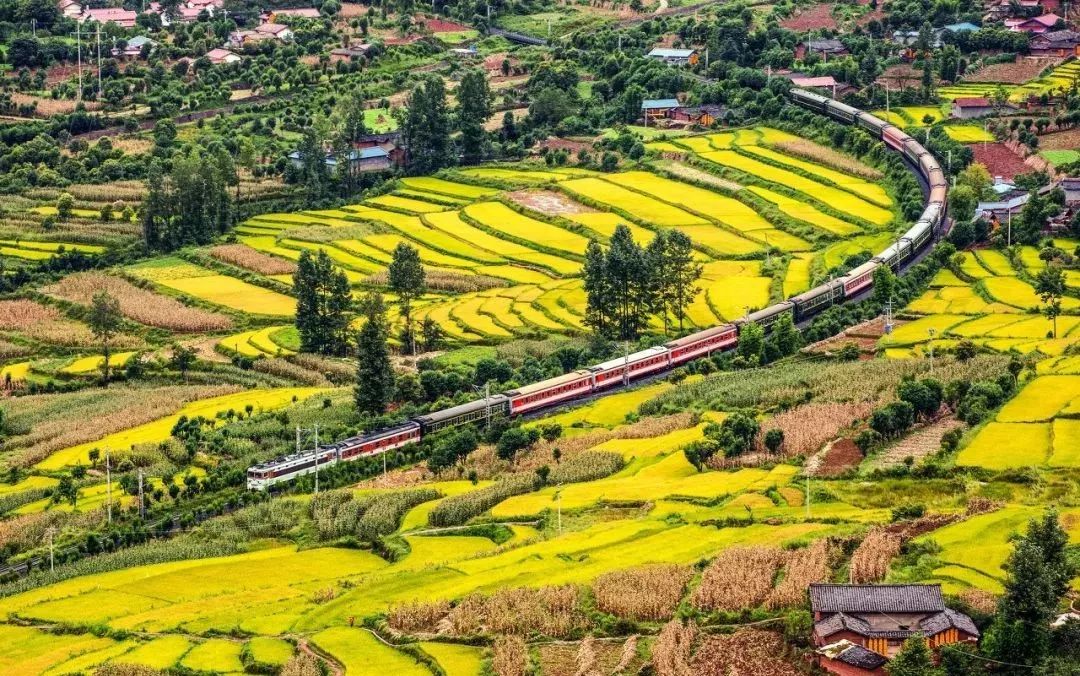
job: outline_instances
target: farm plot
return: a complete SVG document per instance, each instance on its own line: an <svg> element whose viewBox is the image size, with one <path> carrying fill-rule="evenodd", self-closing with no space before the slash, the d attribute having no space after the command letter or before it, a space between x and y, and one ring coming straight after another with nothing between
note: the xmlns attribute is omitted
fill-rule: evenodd
<svg viewBox="0 0 1080 676"><path fill-rule="evenodd" d="M274 341L273 335L291 328L287 326L273 326L266 328L245 332L222 338L217 344L219 349L234 352L243 356L252 357L258 357L262 356L273 357L294 354L291 350Z"/></svg>
<svg viewBox="0 0 1080 676"><path fill-rule="evenodd" d="M797 168L812 175L826 180L833 184L842 187L879 206L887 208L892 205L892 200L884 189L879 184L871 183L863 179L807 161L796 158L767 148L756 146L740 146L747 152L762 158L781 164Z"/></svg>
<svg viewBox="0 0 1080 676"><path fill-rule="evenodd" d="M733 150L706 152L702 157L715 163L776 184L789 187L855 218L868 221L876 225L884 225L893 219L892 212L869 202L847 191L809 179L797 174L745 156Z"/></svg>
<svg viewBox="0 0 1080 676"><path fill-rule="evenodd" d="M983 280L982 283L990 296L1001 302L1024 310L1037 309L1041 304L1041 300L1033 287L1029 284L1013 277L992 277ZM1062 300L1062 310L1071 311L1080 308L1080 300L1065 296Z"/></svg>
<svg viewBox="0 0 1080 676"><path fill-rule="evenodd" d="M708 221L679 208L662 202L642 194L614 185L608 181L591 177L563 182L560 186L574 194L590 201L607 205L628 214L631 214L640 221L659 227L667 227L691 225L707 225Z"/></svg>
<svg viewBox="0 0 1080 676"><path fill-rule="evenodd" d="M432 228L462 239L481 249L494 253L512 261L547 270L559 275L572 275L580 272L580 264L555 255L539 252L519 244L495 236L462 220L459 211L451 211L425 215L425 220Z"/></svg>
<svg viewBox="0 0 1080 676"><path fill-rule="evenodd" d="M749 191L774 204L782 213L834 235L845 236L858 233L863 230L855 225L826 214L809 204L789 197L760 186L747 186Z"/></svg>
<svg viewBox="0 0 1080 676"><path fill-rule="evenodd" d="M1062 375L1045 375L1037 378L1029 383L1011 400L1001 409L997 416L997 421L1004 423L1037 422L1051 420L1073 401L1080 400L1080 376Z"/></svg>
<svg viewBox="0 0 1080 676"><path fill-rule="evenodd" d="M655 236L652 231L632 223L620 215L608 212L584 212L586 213L564 214L567 219L577 223L608 239L613 235L617 226L624 225L629 229L635 242L644 247Z"/></svg>
<svg viewBox="0 0 1080 676"><path fill-rule="evenodd" d="M543 248L561 251L577 256L583 256L588 243L588 239L570 231L518 213L501 203L495 202L482 202L465 207L461 212L483 226L515 240L535 243Z"/></svg>
<svg viewBox="0 0 1080 676"><path fill-rule="evenodd" d="M498 192L496 189L452 181L430 176L426 177L408 177L400 179L403 185L420 190L473 200L485 197Z"/></svg>
<svg viewBox="0 0 1080 676"><path fill-rule="evenodd" d="M91 356L77 359L60 369L61 373L76 375L85 375L95 373L101 370L104 364L104 356ZM122 368L131 358L135 356L136 352L121 352L110 355L110 368L117 369Z"/></svg>
<svg viewBox="0 0 1080 676"><path fill-rule="evenodd" d="M366 200L364 204L393 208L412 213L427 213L445 210L447 208L430 202L394 195L384 195Z"/></svg>
<svg viewBox="0 0 1080 676"><path fill-rule="evenodd" d="M249 313L258 314L289 316L295 313L295 300L287 296L226 275L218 274L208 269L184 262L172 264L155 261L151 263L129 266L128 271L137 276L163 286L214 304Z"/></svg>
<svg viewBox="0 0 1080 676"><path fill-rule="evenodd" d="M982 429L968 446L961 451L957 457L957 464L965 466L977 466L995 470L1000 470L1015 467L1043 466L1047 461L1051 451L1051 427L1049 423L1020 423L990 422Z"/></svg>
<svg viewBox="0 0 1080 676"><path fill-rule="evenodd" d="M962 143L970 143L993 142L997 139L982 126L966 124L950 124L942 127L947 135L953 140Z"/></svg>
<svg viewBox="0 0 1080 676"><path fill-rule="evenodd" d="M95 441L80 444L54 453L36 466L40 469L49 471L86 461L87 453L94 448L111 448L116 452L125 451L135 444L159 442L169 438L172 428L181 415L190 418L198 416L214 419L219 412L243 411L248 404L256 410L270 410L282 407L325 391L319 388L279 388L275 389L257 389L195 401L187 404L175 414L119 432L113 433Z"/></svg>

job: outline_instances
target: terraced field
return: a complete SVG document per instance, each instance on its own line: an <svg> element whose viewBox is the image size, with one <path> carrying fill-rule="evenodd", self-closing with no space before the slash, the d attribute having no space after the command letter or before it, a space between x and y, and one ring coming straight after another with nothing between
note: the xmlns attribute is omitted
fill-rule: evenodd
<svg viewBox="0 0 1080 676"><path fill-rule="evenodd" d="M437 289L417 307L419 315L438 321L451 342L498 341L518 335L582 331L585 299L578 277L588 240L607 241L618 224L627 225L636 241L645 245L659 229L674 228L690 235L707 270L688 316L689 325L707 326L767 305L773 280L752 260L733 266L740 259L762 259L767 254L791 257L791 281L781 280L785 289L807 288L813 276L890 237L894 218L892 197L877 183L836 168L786 154L778 145L801 139L776 129L763 128L677 138L678 150L700 153L704 160L732 160L741 178L754 177L746 188L693 167L668 160L631 171L607 174L571 167L489 166L448 171L439 176L403 178L391 192L339 209L256 216L237 228L240 241L266 254L296 260L302 250L324 250L358 287L380 284L394 247L403 241L415 247L426 267L447 285ZM275 354L288 348L272 340L272 329L262 328L225 337L220 347L250 357ZM230 308L226 291L210 292L211 281L185 267L185 272L153 280L162 285ZM251 298L244 311L271 314L272 304ZM843 244L843 254L831 250Z"/></svg>

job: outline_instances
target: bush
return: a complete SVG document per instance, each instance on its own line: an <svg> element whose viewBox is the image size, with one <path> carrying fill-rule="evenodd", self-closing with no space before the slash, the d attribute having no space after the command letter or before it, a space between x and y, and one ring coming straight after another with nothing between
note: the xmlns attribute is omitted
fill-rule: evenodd
<svg viewBox="0 0 1080 676"><path fill-rule="evenodd" d="M429 524L434 527L444 527L460 525L490 509L507 498L535 490L539 484L539 478L535 473L529 472L509 476L488 487L472 492L444 499L435 506L428 518Z"/></svg>
<svg viewBox="0 0 1080 676"><path fill-rule="evenodd" d="M925 513L925 506L921 504L906 504L897 507L892 510L891 519L893 522L914 520L922 517Z"/></svg>

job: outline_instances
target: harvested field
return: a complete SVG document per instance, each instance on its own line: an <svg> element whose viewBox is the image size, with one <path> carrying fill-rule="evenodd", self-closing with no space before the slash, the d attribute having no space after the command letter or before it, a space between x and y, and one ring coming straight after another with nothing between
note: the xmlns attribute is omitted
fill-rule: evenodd
<svg viewBox="0 0 1080 676"><path fill-rule="evenodd" d="M863 461L863 454L851 439L843 438L831 443L817 456L811 461L814 465L812 472L813 476L832 477L839 476L856 467Z"/></svg>
<svg viewBox="0 0 1080 676"><path fill-rule="evenodd" d="M734 547L721 552L705 571L700 585L694 592L692 599L694 606L703 610L737 611L742 609L755 607L765 602L772 590L774 576L785 560L784 551L769 547Z"/></svg>
<svg viewBox="0 0 1080 676"><path fill-rule="evenodd" d="M594 595L601 610L626 618L641 620L665 620L670 618L681 600L685 586L693 574L691 568L669 565L612 572L599 577L593 584Z"/></svg>
<svg viewBox="0 0 1080 676"><path fill-rule="evenodd" d="M829 3L820 3L798 12L794 15L779 22L782 27L797 32L804 32L838 27L836 21L832 15L833 4Z"/></svg>
<svg viewBox="0 0 1080 676"><path fill-rule="evenodd" d="M964 78L971 82L990 82L1020 85L1039 76L1042 71L1061 60L1054 58L1020 57L1013 62L992 64L985 66Z"/></svg>
<svg viewBox="0 0 1080 676"><path fill-rule="evenodd" d="M548 190L521 190L507 193L506 197L520 205L538 212L551 215L577 214L595 212L595 210L574 201L564 194Z"/></svg>
<svg viewBox="0 0 1080 676"><path fill-rule="evenodd" d="M940 449L942 436L949 431L963 427L963 423L951 417L947 417L917 430L887 448L879 454L868 460L867 464L868 468L889 467L905 462L906 458L911 458L916 462Z"/></svg>
<svg viewBox="0 0 1080 676"><path fill-rule="evenodd" d="M809 140L793 137L792 139L776 142L773 146L788 154L803 158L871 180L881 180L882 176L881 172L849 156Z"/></svg>
<svg viewBox="0 0 1080 676"><path fill-rule="evenodd" d="M758 452L764 452L765 448L761 440L767 430L776 428L784 431L784 443L781 448L781 454L786 457L809 456L820 449L823 444L836 437L838 433L858 420L867 417L875 407L875 402L860 402L856 403L810 403L778 414L762 426L762 433L758 438Z"/></svg>
<svg viewBox="0 0 1080 676"><path fill-rule="evenodd" d="M17 299L13 300L0 301L0 330L9 331L16 331L21 335L47 344L74 347L98 345L98 341L86 325L66 317L55 308L43 305L31 300ZM137 347L143 345L142 340L136 337L122 334L115 337L113 345L117 347Z"/></svg>
<svg viewBox="0 0 1080 676"><path fill-rule="evenodd" d="M244 244L229 244L212 247L209 251L210 255L219 260L267 276L273 275L292 274L296 269L295 263L262 253Z"/></svg>
<svg viewBox="0 0 1080 676"><path fill-rule="evenodd" d="M182 332L194 332L226 329L232 325L231 319L223 315L184 305L175 299L140 288L121 278L98 272L83 272L70 275L54 285L42 288L42 292L67 301L89 306L95 294L105 290L119 302L122 314L129 319L147 325Z"/></svg>
<svg viewBox="0 0 1080 676"><path fill-rule="evenodd" d="M789 649L781 634L757 629L742 629L731 635L713 635L706 637L694 655L691 667L695 676L727 676L731 674L757 674L763 676L798 676L804 673L797 657L787 657Z"/></svg>
<svg viewBox="0 0 1080 676"><path fill-rule="evenodd" d="M970 146L974 155L974 162L980 163L986 166L992 176L1001 176L1006 179L1011 179L1018 174L1030 172L1031 168L1017 155L1002 143L991 143L985 144L977 143Z"/></svg>

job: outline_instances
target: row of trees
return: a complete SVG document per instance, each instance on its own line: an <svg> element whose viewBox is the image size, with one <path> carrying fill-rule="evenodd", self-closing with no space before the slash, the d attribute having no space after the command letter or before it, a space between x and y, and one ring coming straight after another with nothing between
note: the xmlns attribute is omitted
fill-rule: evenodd
<svg viewBox="0 0 1080 676"><path fill-rule="evenodd" d="M692 240L680 231L660 231L645 248L637 244L627 226L621 224L616 227L606 253L595 240L590 241L585 253L585 261L582 271L587 298L585 322L597 335L610 339L633 340L645 329L651 317L659 316L667 332L673 319L683 328L687 308L701 289L695 285L702 272L702 265L694 260Z"/></svg>
<svg viewBox="0 0 1080 676"><path fill-rule="evenodd" d="M162 161L154 161L149 170L146 183L148 191L141 208L143 232L147 247L164 251L171 251L187 245L206 245L233 226L233 202L228 187L237 183L236 167L231 156L221 145L212 149L194 147L186 154L174 156L169 167Z"/></svg>
<svg viewBox="0 0 1080 676"><path fill-rule="evenodd" d="M485 72L472 68L463 75L457 93L458 105L452 113L447 103L445 87L442 79L434 74L427 77L410 93L406 106L407 112L402 129L403 138L408 149L408 166L410 173L419 174L431 173L455 163L457 153L452 138L454 131L460 132L459 142L462 159L467 164L476 162L487 153L488 140L484 125L492 114L492 97Z"/></svg>

